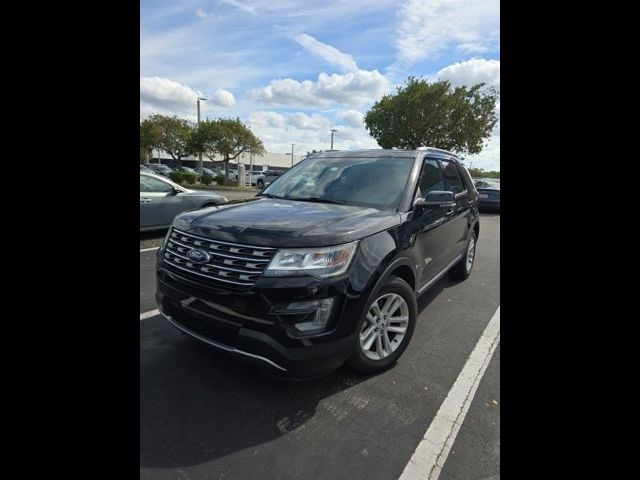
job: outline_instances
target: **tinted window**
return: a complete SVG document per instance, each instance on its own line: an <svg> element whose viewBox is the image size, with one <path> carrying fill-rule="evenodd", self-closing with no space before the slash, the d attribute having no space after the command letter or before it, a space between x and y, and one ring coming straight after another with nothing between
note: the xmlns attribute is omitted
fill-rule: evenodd
<svg viewBox="0 0 640 480"><path fill-rule="evenodd" d="M452 162L444 161L440 161L443 168L444 176L450 190L455 194L461 193L466 190L466 188L460 176L456 165Z"/></svg>
<svg viewBox="0 0 640 480"><path fill-rule="evenodd" d="M423 165L420 180L418 186L418 190L417 197L423 197L430 191L438 191L446 190L442 175L441 170L437 162L434 160L425 159Z"/></svg>
<svg viewBox="0 0 640 480"><path fill-rule="evenodd" d="M140 175L140 192L161 192L161 193L173 191L172 186L167 183L155 178L145 175Z"/></svg>

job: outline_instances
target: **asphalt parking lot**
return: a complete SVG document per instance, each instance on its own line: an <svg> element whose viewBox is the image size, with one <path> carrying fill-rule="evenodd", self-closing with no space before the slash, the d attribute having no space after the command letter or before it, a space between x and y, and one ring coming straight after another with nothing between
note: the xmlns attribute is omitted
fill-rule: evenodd
<svg viewBox="0 0 640 480"><path fill-rule="evenodd" d="M446 276L418 299L420 313L414 336L405 354L395 367L377 376L361 376L344 367L323 379L301 383L283 382L263 376L250 367L182 335L157 314L149 313L156 309L154 275L156 249L166 232L140 235L140 477L146 479L301 479L367 479L398 480L451 392L500 304L500 214L482 214L475 269L468 281L454 282ZM500 350L497 344L448 453L440 461L440 480L500 479Z"/></svg>

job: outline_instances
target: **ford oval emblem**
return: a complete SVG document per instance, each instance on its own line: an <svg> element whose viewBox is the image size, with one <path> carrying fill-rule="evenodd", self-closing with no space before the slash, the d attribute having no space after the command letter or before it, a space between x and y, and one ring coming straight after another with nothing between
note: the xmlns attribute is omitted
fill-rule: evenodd
<svg viewBox="0 0 640 480"><path fill-rule="evenodd" d="M206 263L211 259L210 255L206 251L199 249L191 249L187 254L188 258L195 263Z"/></svg>

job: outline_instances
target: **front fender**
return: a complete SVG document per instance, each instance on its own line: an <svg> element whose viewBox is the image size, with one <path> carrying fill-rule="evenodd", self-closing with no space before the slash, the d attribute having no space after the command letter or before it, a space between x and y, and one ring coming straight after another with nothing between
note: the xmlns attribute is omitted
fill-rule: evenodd
<svg viewBox="0 0 640 480"><path fill-rule="evenodd" d="M415 264L409 257L401 255L401 249L398 245L398 241L390 231L384 231L366 238L360 243L357 254L351 269L350 286L355 292L361 293L373 290L379 283L384 281L397 267L406 266L411 270L415 282L417 275Z"/></svg>

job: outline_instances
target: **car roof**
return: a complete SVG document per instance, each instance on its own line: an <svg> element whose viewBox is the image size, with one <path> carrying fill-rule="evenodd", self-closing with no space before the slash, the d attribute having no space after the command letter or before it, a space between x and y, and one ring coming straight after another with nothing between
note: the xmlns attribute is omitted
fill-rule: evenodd
<svg viewBox="0 0 640 480"><path fill-rule="evenodd" d="M430 147L421 147L415 150L397 149L379 149L357 150L333 150L311 154L308 158L313 157L341 158L348 157L354 158L363 157L414 157L419 154L448 158L453 158L460 161L459 157L455 154L446 150Z"/></svg>

